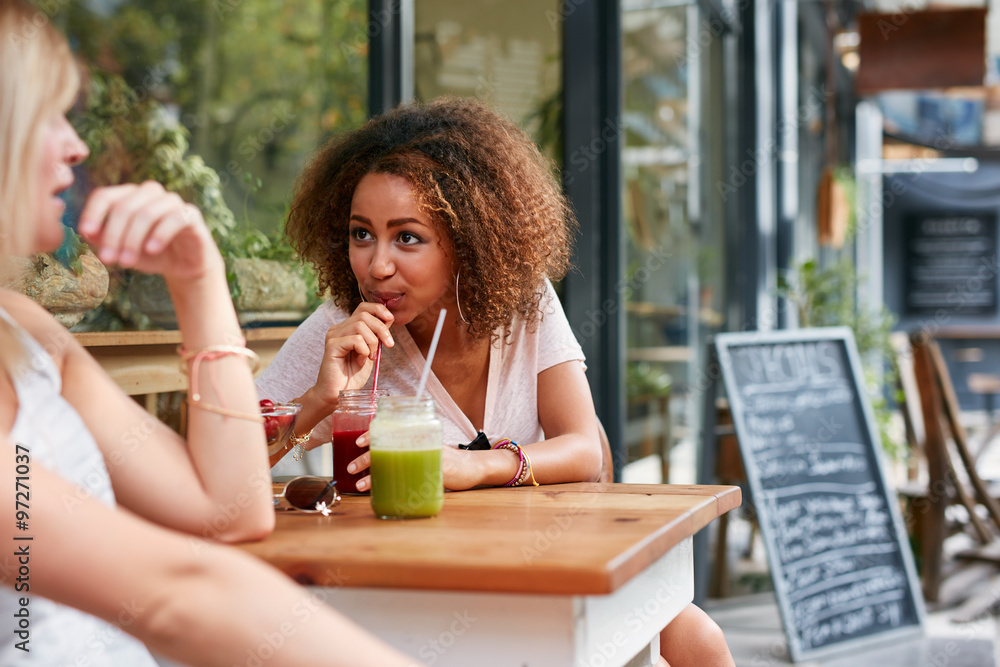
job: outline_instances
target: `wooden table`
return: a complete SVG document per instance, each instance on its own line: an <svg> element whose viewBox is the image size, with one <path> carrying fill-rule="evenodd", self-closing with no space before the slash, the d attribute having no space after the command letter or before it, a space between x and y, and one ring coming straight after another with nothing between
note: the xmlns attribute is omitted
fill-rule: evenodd
<svg viewBox="0 0 1000 667"><path fill-rule="evenodd" d="M406 653L434 665L517 667L636 667L656 664L659 631L694 598L692 535L716 518L741 504L739 487L578 483L536 487L502 488L446 493L443 511L436 518L396 522L375 519L366 496L346 497L330 517L279 512L276 531L263 542L241 546L303 584L312 586L315 595Z"/></svg>

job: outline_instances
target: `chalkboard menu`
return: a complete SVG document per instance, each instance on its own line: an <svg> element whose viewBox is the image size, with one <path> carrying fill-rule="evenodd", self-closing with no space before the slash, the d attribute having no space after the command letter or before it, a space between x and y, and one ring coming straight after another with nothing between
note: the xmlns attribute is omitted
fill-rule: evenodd
<svg viewBox="0 0 1000 667"><path fill-rule="evenodd" d="M898 506L886 484L881 464L881 448L868 401L860 383L861 371L852 332L846 327L763 333L717 335L715 344L760 527L764 539L792 659L798 661L922 631L923 603Z"/></svg>
<svg viewBox="0 0 1000 667"><path fill-rule="evenodd" d="M909 216L905 223L904 300L906 313L910 315L935 315L940 310L966 315L996 315L998 303L997 274L997 215L995 211L969 213L917 215Z"/></svg>

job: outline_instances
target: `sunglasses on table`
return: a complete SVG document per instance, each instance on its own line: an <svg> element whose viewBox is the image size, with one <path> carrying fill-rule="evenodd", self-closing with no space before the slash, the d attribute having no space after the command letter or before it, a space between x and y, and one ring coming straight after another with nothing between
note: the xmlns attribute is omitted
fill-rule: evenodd
<svg viewBox="0 0 1000 667"><path fill-rule="evenodd" d="M321 513L327 516L331 508L339 504L341 497L336 488L334 479L314 476L300 476L289 480L283 484L280 492L274 495L274 506L276 511L297 511L309 513Z"/></svg>

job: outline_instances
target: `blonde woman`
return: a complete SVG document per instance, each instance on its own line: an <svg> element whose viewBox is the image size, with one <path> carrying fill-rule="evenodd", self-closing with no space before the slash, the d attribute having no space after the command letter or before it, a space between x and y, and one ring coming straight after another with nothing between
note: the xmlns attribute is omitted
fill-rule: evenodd
<svg viewBox="0 0 1000 667"><path fill-rule="evenodd" d="M403 665L412 663L318 603L280 574L237 551L193 538L204 535L230 542L262 538L272 529L274 518L265 444L248 360L226 285L223 264L197 209L154 183L98 189L89 197L81 216L80 231L104 262L162 274L171 290L182 334L185 364L200 395L191 407L187 441L157 422L130 400L57 322L26 297L0 290L0 478L9 495L0 505L2 552L0 559L0 664L155 665L143 642L160 653L192 665L230 665L269 657L268 665ZM62 240L60 193L73 183L71 166L85 159L88 151L64 116L78 90L78 73L66 43L40 12L18 0L0 0L0 258L53 250Z"/></svg>

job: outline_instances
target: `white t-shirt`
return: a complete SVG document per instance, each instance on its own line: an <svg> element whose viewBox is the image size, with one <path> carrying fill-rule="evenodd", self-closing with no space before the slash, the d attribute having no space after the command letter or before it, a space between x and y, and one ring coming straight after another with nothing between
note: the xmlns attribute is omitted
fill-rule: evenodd
<svg viewBox="0 0 1000 667"><path fill-rule="evenodd" d="M501 338L491 346L483 429L492 442L507 437L519 443L531 443L544 439L537 412L537 377L540 372L566 361L584 361L583 352L572 331L551 284L547 280L541 304L542 317L534 332L528 331L521 318L515 318L508 343ZM299 397L315 384L323 354L328 328L348 318L350 314L327 301L300 325L257 381L259 397L284 402ZM382 348L378 387L398 396L414 395L426 361L404 326L394 326L390 329L396 345ZM444 443L454 445L468 443L476 437L477 431L431 371L426 389L435 401L444 432ZM316 427L312 437L326 443L331 437L332 421L328 417Z"/></svg>

